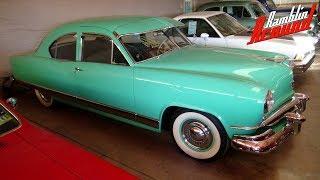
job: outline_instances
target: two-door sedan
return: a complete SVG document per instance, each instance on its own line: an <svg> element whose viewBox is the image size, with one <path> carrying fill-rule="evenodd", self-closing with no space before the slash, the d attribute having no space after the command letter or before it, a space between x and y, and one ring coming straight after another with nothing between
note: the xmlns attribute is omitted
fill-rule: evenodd
<svg viewBox="0 0 320 180"><path fill-rule="evenodd" d="M113 165L102 160L90 153L52 133L29 123L30 122L12 108L17 101L11 97L7 102L0 100L0 159L1 179L5 180L28 179L54 179L58 180L85 179L89 180L112 179L137 179L136 177Z"/></svg>
<svg viewBox="0 0 320 180"><path fill-rule="evenodd" d="M40 102L47 107L51 106L55 100L61 101L143 128L158 132L166 128L172 130L174 138L177 144L185 153L194 158L201 159L211 159L223 156L230 145L237 149L249 152L260 153L268 152L274 149L288 137L300 130L301 124L305 119L301 114L305 109L308 98L305 94L294 93L292 86L293 82L293 73L286 61L279 63L263 60L276 58L279 54L251 50L210 48L193 45L177 27L185 25L170 18L134 16L135 17L112 17L81 20L63 25L50 32L34 53L11 57L11 61L14 79L35 89L35 93Z"/></svg>
<svg viewBox="0 0 320 180"><path fill-rule="evenodd" d="M301 73L306 71L314 61L315 55L315 47L313 44L313 38L306 36L298 36L298 35L272 39L248 45L247 44L250 40L252 34L248 29L244 27L235 19L226 13L214 11L205 11L203 12L195 12L181 15L174 18L174 19L182 22L186 25L181 29L193 43L205 46L212 46L247 49L266 51L282 54L290 58L291 64L295 73Z"/></svg>

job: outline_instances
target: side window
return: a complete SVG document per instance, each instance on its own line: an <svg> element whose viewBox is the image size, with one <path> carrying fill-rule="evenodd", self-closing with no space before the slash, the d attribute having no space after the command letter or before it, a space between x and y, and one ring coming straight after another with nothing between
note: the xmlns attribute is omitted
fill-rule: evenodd
<svg viewBox="0 0 320 180"><path fill-rule="evenodd" d="M247 9L243 6L228 6L226 7L225 8L224 6L223 11L227 13L235 18L240 19L238 18L247 17L251 17L251 16Z"/></svg>
<svg viewBox="0 0 320 180"><path fill-rule="evenodd" d="M115 64L128 65L127 61L115 44L114 46L112 39L106 36L102 35L86 33L85 32L82 36L82 59L80 59L84 62L100 63L109 64Z"/></svg>
<svg viewBox="0 0 320 180"><path fill-rule="evenodd" d="M49 51L52 58L67 60L75 61L76 59L76 38L75 33L71 33L73 34L68 34L63 36L58 39L50 46Z"/></svg>
<svg viewBox="0 0 320 180"><path fill-rule="evenodd" d="M220 7L211 7L205 10L206 11L220 11Z"/></svg>
<svg viewBox="0 0 320 180"><path fill-rule="evenodd" d="M219 36L216 32L205 20L201 19L184 19L180 21L185 24L185 27L182 29L180 30L185 33L187 37L192 37L197 36L195 37L200 37L202 33L206 33L209 34L209 37L219 37Z"/></svg>
<svg viewBox="0 0 320 180"><path fill-rule="evenodd" d="M112 43L111 39L107 37L102 35L92 34L83 34L82 37L82 59L80 59L84 62L88 62L101 63L111 64L112 47Z"/></svg>
<svg viewBox="0 0 320 180"><path fill-rule="evenodd" d="M243 17L251 17L251 15L247 9L248 8L244 8L243 11Z"/></svg>
<svg viewBox="0 0 320 180"><path fill-rule="evenodd" d="M113 47L113 59L112 64L128 65L129 65L127 61L116 45L113 45L114 49Z"/></svg>

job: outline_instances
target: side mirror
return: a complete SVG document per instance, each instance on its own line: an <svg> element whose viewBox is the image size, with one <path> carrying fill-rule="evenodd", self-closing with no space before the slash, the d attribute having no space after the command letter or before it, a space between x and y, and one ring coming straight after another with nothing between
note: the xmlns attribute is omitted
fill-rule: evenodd
<svg viewBox="0 0 320 180"><path fill-rule="evenodd" d="M205 43L205 46L207 46L207 39L209 38L209 34L207 33L203 33L199 36L204 39Z"/></svg>
<svg viewBox="0 0 320 180"><path fill-rule="evenodd" d="M200 37L205 39L209 38L209 34L207 33L202 33L200 36Z"/></svg>
<svg viewBox="0 0 320 180"><path fill-rule="evenodd" d="M15 108L17 104L17 99L12 97L10 99L9 97L6 101L11 107Z"/></svg>

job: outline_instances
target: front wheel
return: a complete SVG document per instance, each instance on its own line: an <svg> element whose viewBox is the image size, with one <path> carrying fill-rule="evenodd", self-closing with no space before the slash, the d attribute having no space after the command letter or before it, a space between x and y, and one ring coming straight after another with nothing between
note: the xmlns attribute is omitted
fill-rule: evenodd
<svg viewBox="0 0 320 180"><path fill-rule="evenodd" d="M46 107L51 107L53 104L53 97L45 92L43 91L42 91L35 89L34 92L35 90L35 94L37 98L42 105Z"/></svg>
<svg viewBox="0 0 320 180"><path fill-rule="evenodd" d="M188 111L183 111L176 114L172 129L174 138L176 142L180 149L190 156L197 159L202 159L211 160L223 156L227 151L229 147L230 142L225 130L220 122L215 118L209 115L203 114L198 112Z"/></svg>

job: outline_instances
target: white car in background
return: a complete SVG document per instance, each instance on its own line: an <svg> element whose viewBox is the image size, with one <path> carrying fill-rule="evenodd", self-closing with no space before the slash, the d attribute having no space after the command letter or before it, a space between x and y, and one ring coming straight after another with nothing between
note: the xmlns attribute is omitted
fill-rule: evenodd
<svg viewBox="0 0 320 180"><path fill-rule="evenodd" d="M193 43L205 46L214 46L232 48L236 48L258 50L272 52L282 54L288 56L291 61L292 66L295 73L304 72L310 67L314 60L315 54L315 48L312 37L296 34L293 36L288 36L269 40L247 45L251 37L251 32L243 26L235 19L229 15L223 12L213 11L207 11L205 12L195 12L178 16L173 18L185 24L185 26L181 29ZM284 58L280 56L278 60L279 60ZM273 60L277 62L277 59Z"/></svg>

